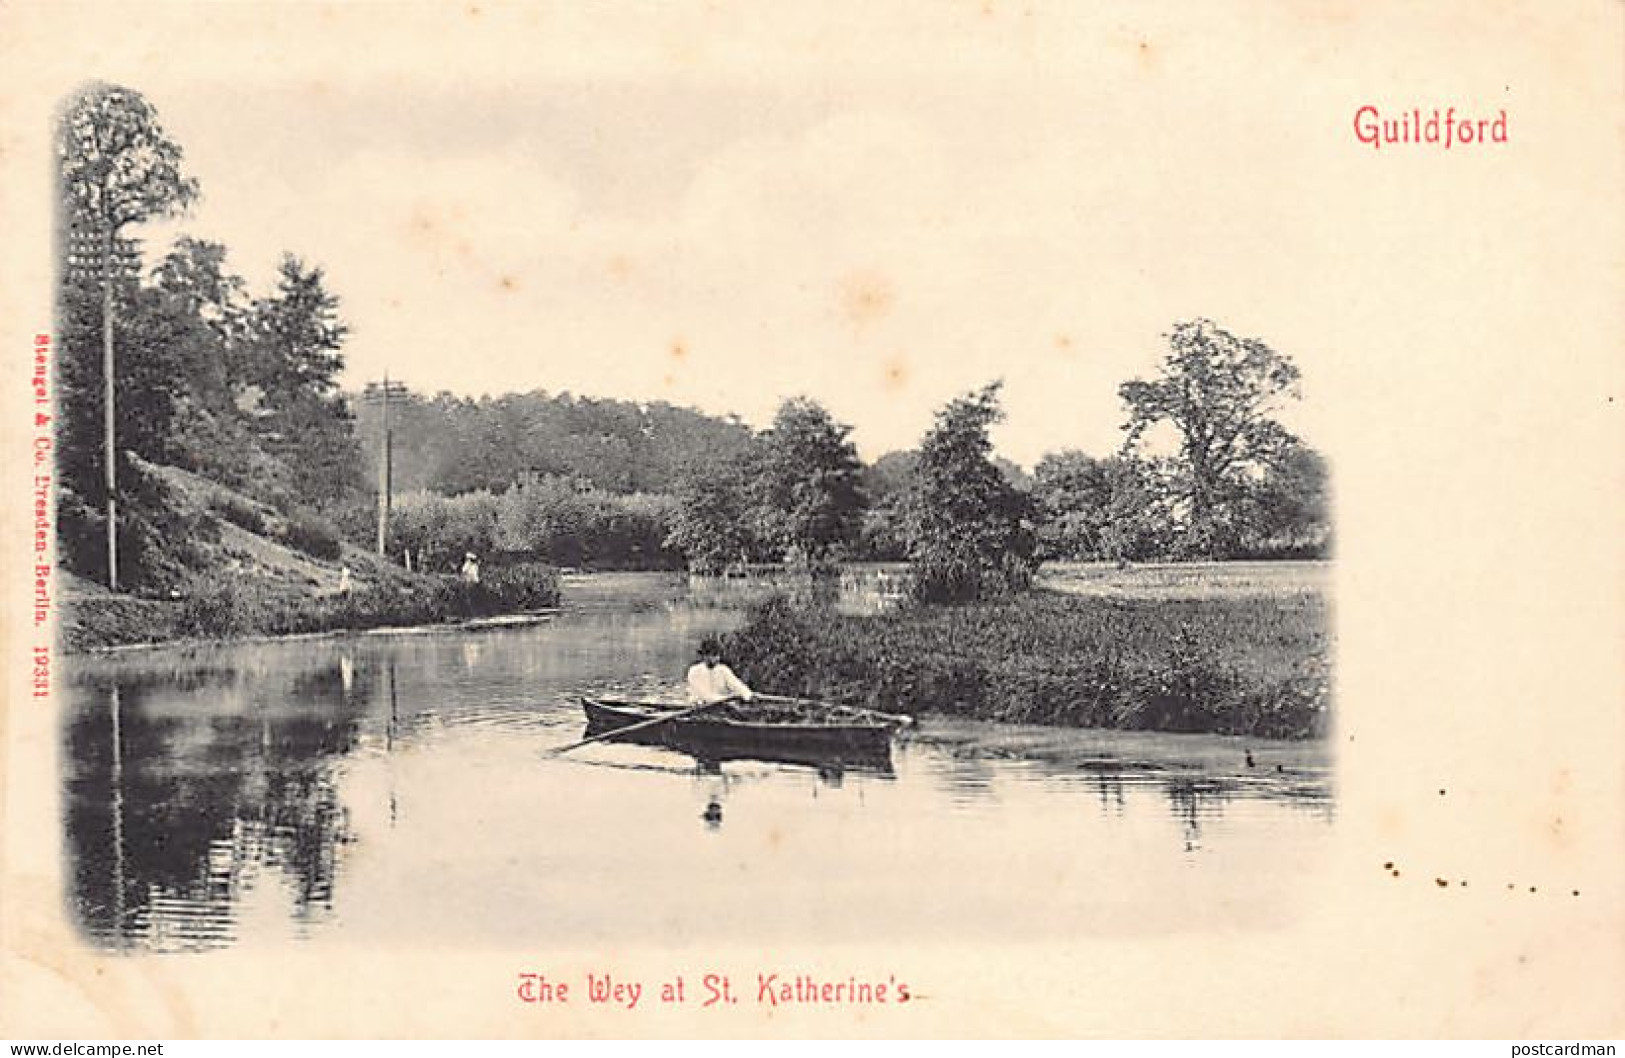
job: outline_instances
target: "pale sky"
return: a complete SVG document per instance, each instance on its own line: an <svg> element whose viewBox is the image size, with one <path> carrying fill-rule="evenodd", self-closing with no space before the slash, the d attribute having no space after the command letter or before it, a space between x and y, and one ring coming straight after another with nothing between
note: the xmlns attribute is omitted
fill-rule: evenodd
<svg viewBox="0 0 1625 1058"><path fill-rule="evenodd" d="M1255 20L1190 8L1123 18L1086 15L1079 5L983 4L757 10L751 6L505 8L500 6L209 8L214 47L188 51L182 69L152 59L185 38L189 23L157 8L99 71L148 94L202 186L203 198L177 229L228 244L233 266L262 291L282 249L324 266L349 325L347 386L388 373L421 391L473 395L533 390L684 403L765 425L781 398L809 394L849 424L865 457L914 444L946 399L1003 377L1008 421L994 435L1001 452L1028 466L1058 447L1106 454L1120 442L1119 383L1154 372L1172 323L1201 315L1292 356L1303 370L1305 399L1286 419L1314 444L1333 446L1324 415L1341 371L1374 309L1347 280L1351 263L1372 267L1371 219L1355 201L1327 208L1347 170L1374 164L1348 133L1359 69L1392 60L1426 70L1427 46L1385 42L1381 17L1332 48L1287 5ZM1344 78L1315 77L1340 63Z"/></svg>

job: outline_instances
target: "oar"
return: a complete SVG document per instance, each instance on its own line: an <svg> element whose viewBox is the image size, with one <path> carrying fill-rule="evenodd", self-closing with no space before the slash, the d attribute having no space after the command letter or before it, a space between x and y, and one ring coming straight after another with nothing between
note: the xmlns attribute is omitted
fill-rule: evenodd
<svg viewBox="0 0 1625 1058"><path fill-rule="evenodd" d="M738 701L733 697L713 702L704 703L645 721L604 732L598 735L563 746L550 751L554 755L559 755L583 746L601 741L612 736L620 735L665 723L708 709Z"/></svg>

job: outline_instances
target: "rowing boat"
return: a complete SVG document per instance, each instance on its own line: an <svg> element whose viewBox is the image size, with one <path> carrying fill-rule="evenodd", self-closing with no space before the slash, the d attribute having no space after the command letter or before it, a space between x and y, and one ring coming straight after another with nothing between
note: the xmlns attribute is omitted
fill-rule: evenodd
<svg viewBox="0 0 1625 1058"><path fill-rule="evenodd" d="M749 759L816 765L863 764L889 766L892 733L911 721L906 717L808 700L760 696L748 702L727 702L659 724L660 717L686 711L690 706L674 703L582 698L588 735L672 748L706 761ZM613 732L638 726L620 738Z"/></svg>

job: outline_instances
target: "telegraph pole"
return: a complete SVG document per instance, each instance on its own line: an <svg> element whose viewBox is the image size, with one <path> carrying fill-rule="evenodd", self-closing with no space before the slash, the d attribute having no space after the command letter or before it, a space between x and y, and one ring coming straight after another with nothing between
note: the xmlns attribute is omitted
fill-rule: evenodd
<svg viewBox="0 0 1625 1058"><path fill-rule="evenodd" d="M109 590L119 589L117 535L117 454L116 427L115 282L130 275L139 250L131 241L121 238L112 220L104 219L99 231L69 228L67 270L73 276L99 278L101 290L101 331L102 351L104 484L106 492L106 548Z"/></svg>
<svg viewBox="0 0 1625 1058"><path fill-rule="evenodd" d="M114 233L110 219L104 219L102 258L102 322L104 387L105 481L107 496L107 553L109 590L118 592L117 539L117 481L115 427L115 362L113 318L114 306L112 277Z"/></svg>
<svg viewBox="0 0 1625 1058"><path fill-rule="evenodd" d="M381 436L381 447L377 539L377 550L380 556L387 555L388 525L392 502L392 427L389 407L390 383L386 370L381 390L381 398L383 425Z"/></svg>
<svg viewBox="0 0 1625 1058"><path fill-rule="evenodd" d="M382 383L369 383L363 398L369 402L376 401L381 404L382 424L380 436L378 502L377 515L376 549L379 556L387 556L389 522L392 504L393 462L393 428L390 416L390 397L402 398L408 393L404 384L390 381L386 372Z"/></svg>

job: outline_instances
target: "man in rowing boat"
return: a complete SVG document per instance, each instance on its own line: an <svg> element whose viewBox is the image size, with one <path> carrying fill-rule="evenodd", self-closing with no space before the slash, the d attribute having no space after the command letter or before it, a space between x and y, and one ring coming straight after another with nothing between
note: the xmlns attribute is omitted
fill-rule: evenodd
<svg viewBox="0 0 1625 1058"><path fill-rule="evenodd" d="M717 638L708 636L699 644L699 659L687 671L688 698L691 704L705 704L734 699L751 700L754 696L751 690L721 659L721 649Z"/></svg>

